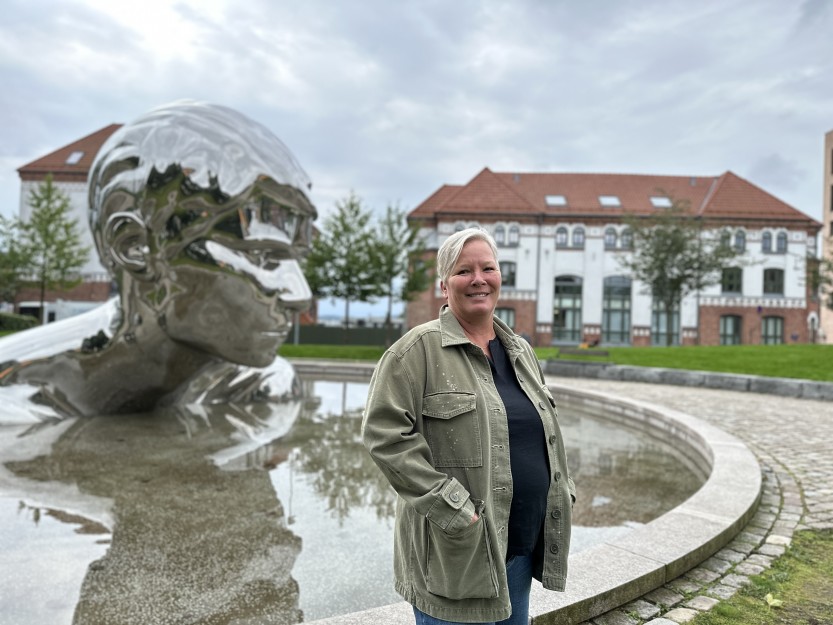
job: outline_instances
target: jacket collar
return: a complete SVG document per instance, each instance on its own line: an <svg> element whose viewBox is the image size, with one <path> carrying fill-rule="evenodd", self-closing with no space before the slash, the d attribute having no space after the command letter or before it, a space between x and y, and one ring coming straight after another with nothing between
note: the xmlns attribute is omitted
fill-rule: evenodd
<svg viewBox="0 0 833 625"><path fill-rule="evenodd" d="M446 303L440 308L439 321L443 347L465 344L471 343L454 314ZM497 337L499 338L510 356L522 351L523 347L519 342L519 337L502 321L498 318L493 316L493 322Z"/></svg>

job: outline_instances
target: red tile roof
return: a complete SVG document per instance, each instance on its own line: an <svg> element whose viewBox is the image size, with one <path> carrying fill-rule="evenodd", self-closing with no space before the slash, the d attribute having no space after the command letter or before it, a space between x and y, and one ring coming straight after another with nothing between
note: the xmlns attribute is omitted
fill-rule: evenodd
<svg viewBox="0 0 833 625"><path fill-rule="evenodd" d="M95 157L102 145L114 132L120 128L122 124L111 124L92 133L76 141L62 147L21 167L17 170L22 180L40 180L47 174L51 173L59 180L86 179ZM82 154L76 162L68 163L69 156L77 152Z"/></svg>
<svg viewBox="0 0 833 625"><path fill-rule="evenodd" d="M657 211L650 198L657 196L689 201L692 211L717 219L758 219L798 221L805 227L821 227L818 222L730 171L718 177L579 173L495 173L486 167L465 185L444 185L409 214L409 218L422 219L456 215L495 215L567 217L619 217L625 214L651 214ZM619 206L603 206L599 196L615 196L619 201ZM548 205L545 198L551 195L565 197L565 205Z"/></svg>

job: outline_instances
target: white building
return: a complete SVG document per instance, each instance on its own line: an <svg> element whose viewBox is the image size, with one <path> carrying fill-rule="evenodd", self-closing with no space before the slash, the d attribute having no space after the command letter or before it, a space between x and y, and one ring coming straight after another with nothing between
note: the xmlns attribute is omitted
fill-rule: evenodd
<svg viewBox="0 0 833 625"><path fill-rule="evenodd" d="M47 292L46 299L51 303L45 305L44 321L57 320L89 309L92 302L103 302L111 293L111 281L109 275L99 262L88 223L88 205L87 178L95 156L103 144L121 125L112 124L20 167L18 171L21 181L19 212L20 219L25 222L29 219L31 212L29 201L31 192L44 182L48 175L52 175L54 186L70 198L71 215L77 222L83 245L90 248L90 254L87 262L80 270L83 283L67 292ZM24 289L17 297L15 307L18 311L37 315L40 304L37 289Z"/></svg>
<svg viewBox="0 0 833 625"><path fill-rule="evenodd" d="M803 342L816 340L819 320L819 302L808 289L806 274L808 253L814 256L820 223L731 172L716 177L630 175L623 174L497 173L486 168L465 185L444 185L409 214L409 221L419 224L433 250L453 231L476 224L490 231L498 243L503 285L497 314L536 345L588 343L610 345L665 344L665 315L642 284L632 280L618 259L630 253L630 239L624 215L650 215L671 207L671 199L687 201L709 234L728 237L741 253L742 262L724 270L721 283L684 299L674 317L673 342L685 344L717 344ZM442 302L438 286L407 306L408 328L435 317Z"/></svg>

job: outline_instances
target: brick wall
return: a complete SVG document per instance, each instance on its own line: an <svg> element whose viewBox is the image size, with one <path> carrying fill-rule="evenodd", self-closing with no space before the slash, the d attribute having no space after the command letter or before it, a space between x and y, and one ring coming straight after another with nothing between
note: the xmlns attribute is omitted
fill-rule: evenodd
<svg viewBox="0 0 833 625"><path fill-rule="evenodd" d="M746 344L761 344L761 332L762 318L766 316L781 316L784 320L784 334L783 339L785 343L806 342L810 340L807 324L807 310L794 308L763 308L759 313L756 308L744 307L720 307L702 306L700 310L700 333L702 345L720 345L720 317L724 315L736 315L741 317L741 343Z"/></svg>

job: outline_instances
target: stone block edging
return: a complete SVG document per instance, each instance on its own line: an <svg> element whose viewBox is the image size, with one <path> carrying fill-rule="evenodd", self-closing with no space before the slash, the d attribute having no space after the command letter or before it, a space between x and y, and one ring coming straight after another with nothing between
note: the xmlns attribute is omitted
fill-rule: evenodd
<svg viewBox="0 0 833 625"><path fill-rule="evenodd" d="M579 377L658 384L665 384L752 392L807 399L826 400L833 400L833 383L790 378L782 378L691 370L658 368L560 359L549 359L540 363L546 374L564 377Z"/></svg>
<svg viewBox="0 0 833 625"><path fill-rule="evenodd" d="M692 569L727 545L743 528L756 511L762 487L761 469L753 453L739 439L691 415L647 403L624 399L605 393L578 391L566 386L549 384L556 397L570 396L571 400L586 404L592 409L604 408L606 415L646 431L672 438L680 443L679 449L691 460L710 470L708 480L695 494L677 507L642 527L581 552L569 559L570 570L566 593L547 592L538 584L533 585L529 611L535 625L553 623L578 623L593 618L645 595Z"/></svg>

